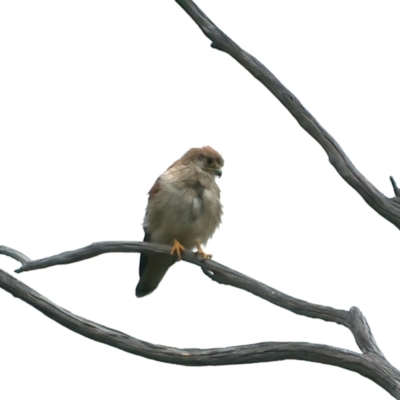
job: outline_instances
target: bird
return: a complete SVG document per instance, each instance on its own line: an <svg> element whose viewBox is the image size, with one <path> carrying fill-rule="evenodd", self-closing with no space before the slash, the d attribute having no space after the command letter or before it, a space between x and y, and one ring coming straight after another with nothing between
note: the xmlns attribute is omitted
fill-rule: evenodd
<svg viewBox="0 0 400 400"><path fill-rule="evenodd" d="M172 164L156 181L150 191L143 224L144 234L144 242L157 243L171 246L170 255L152 254L141 253L139 271L140 278L136 288L136 296L140 298L152 293L158 286L169 268L180 259L182 253L185 249L192 250L197 247L197 253L204 260L213 256L204 252L203 248L219 226L223 212L220 197L220 190L215 180L216 177L221 177L224 160L220 154L210 146L205 146L201 148L191 148L179 159Z"/></svg>

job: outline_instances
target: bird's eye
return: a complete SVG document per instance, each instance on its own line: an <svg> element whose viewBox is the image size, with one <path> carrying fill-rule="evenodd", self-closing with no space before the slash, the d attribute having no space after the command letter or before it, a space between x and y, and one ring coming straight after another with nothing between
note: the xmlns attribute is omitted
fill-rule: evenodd
<svg viewBox="0 0 400 400"><path fill-rule="evenodd" d="M207 164L209 165L213 164L213 158L211 157L207 157Z"/></svg>

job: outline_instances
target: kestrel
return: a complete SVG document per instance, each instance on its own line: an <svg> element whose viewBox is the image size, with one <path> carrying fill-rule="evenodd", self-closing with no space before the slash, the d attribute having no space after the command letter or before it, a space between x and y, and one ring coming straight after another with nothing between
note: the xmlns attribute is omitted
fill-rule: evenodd
<svg viewBox="0 0 400 400"><path fill-rule="evenodd" d="M221 222L222 210L220 199L220 191L215 181L216 176L221 177L224 160L218 152L209 146L199 148L193 148L188 151L178 160L171 165L156 181L150 191L143 226L145 234L144 242L149 242L170 245L171 249L170 255L141 254L139 271L140 279L136 289L136 297L142 297L154 291L171 265L181 258L181 253L186 249L193 250L196 246L198 255L204 258L212 258L202 248L212 236Z"/></svg>

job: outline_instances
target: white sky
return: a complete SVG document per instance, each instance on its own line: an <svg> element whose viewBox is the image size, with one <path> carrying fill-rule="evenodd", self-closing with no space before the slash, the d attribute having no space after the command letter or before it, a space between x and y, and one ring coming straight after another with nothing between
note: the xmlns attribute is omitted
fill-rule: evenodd
<svg viewBox="0 0 400 400"><path fill-rule="evenodd" d="M220 184L225 213L222 226L207 247L216 260L299 299L343 309L358 306L367 318L379 346L393 365L400 367L398 308L398 247L400 232L377 214L338 176L323 151L265 88L229 56L210 48L209 41L174 1L61 1L0 1L0 123L1 217L0 242L36 259L104 240L142 240L142 222L148 191L157 177L189 148L210 144L225 157L225 169ZM400 123L398 118L400 83L398 1L331 1L199 0L198 6L237 43L264 63L300 100L341 145L358 169L386 195L393 197L389 174L400 180L399 143ZM391 399L384 390L360 375L334 367L296 361L289 361L242 366L194 368L175 366L147 360L90 340L69 331L4 291L0 291L0 355L1 397L5 399L145 399L262 398L285 399ZM358 350L349 331L340 326L294 315L237 289L221 286L204 277L199 268L182 262L173 267L155 293L140 300L133 294L138 278L138 254L111 254L75 264L22 274L17 277L56 303L77 314L149 342L178 347L220 347L266 341L307 341ZM10 273L20 264L1 256L0 267Z"/></svg>

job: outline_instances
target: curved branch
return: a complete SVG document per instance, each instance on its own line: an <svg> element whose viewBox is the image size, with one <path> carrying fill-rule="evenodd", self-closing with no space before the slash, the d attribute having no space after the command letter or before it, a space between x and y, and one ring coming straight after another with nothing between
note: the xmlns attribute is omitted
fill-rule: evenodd
<svg viewBox="0 0 400 400"><path fill-rule="evenodd" d="M14 259L22 263L23 265L31 261L29 257L26 256L22 253L16 250L9 247L0 245L0 254L2 254Z"/></svg>
<svg viewBox="0 0 400 400"><path fill-rule="evenodd" d="M377 376L364 366L365 361L371 367L371 357L375 359L373 365L380 363L380 371L386 371L386 378L398 372L387 362L377 345L370 329L361 311L354 307L349 312L306 302L287 295L249 277L213 261L199 259L194 252L185 251L182 256L183 260L200 266L207 276L217 282L240 288L297 314L340 324L350 329L364 356L326 346L290 343L267 343L223 349L197 350L193 354L187 350L172 349L149 344L76 316L59 307L14 278L4 272L0 273L0 286L14 295L22 299L63 325L85 336L139 355L161 361L190 365L219 365L233 363L244 363L281 360L291 358L325 363L340 366L357 372L373 380L382 386ZM69 264L110 252L146 252L162 254L169 254L169 246L138 242L110 242L94 243L86 247L39 260L31 260L20 252L4 246L0 246L0 253L12 257L23 264L15 272L31 271L61 264ZM225 358L234 351L238 352L234 358ZM368 362L363 358L361 363L359 357L368 357ZM88 333L88 327L92 327L95 330ZM143 350L146 346L150 346L147 352ZM179 358L183 353L185 362ZM153 354L155 350L162 353ZM192 354L193 360L187 358Z"/></svg>
<svg viewBox="0 0 400 400"><path fill-rule="evenodd" d="M197 257L196 253L186 251L181 255L183 260L201 267L208 277L216 282L226 284L244 290L285 309L300 315L324 320L328 322L334 322L350 329L355 337L357 343L362 343L362 348L372 351L383 356L380 350L373 339L372 332L369 337L365 332L363 319L361 312L340 310L307 302L288 295L230 268L209 259L204 260ZM47 268L52 266L73 263L108 253L119 252L149 252L168 255L171 249L167 246L150 243L125 241L121 242L112 241L94 243L88 246L75 250L66 252L39 260L30 260L25 256L30 261L23 261L21 267L14 271L18 273ZM0 253L13 257L11 248L0 247Z"/></svg>
<svg viewBox="0 0 400 400"><path fill-rule="evenodd" d="M383 217L400 229L400 202L398 198L388 198L383 194L357 170L343 150L335 140L318 122L300 102L264 65L251 55L242 49L215 25L198 7L192 0L175 0L185 11L212 42L211 46L230 55L237 61L272 93L292 115L304 130L308 132L323 148L326 152L330 162L344 180L359 193L370 206Z"/></svg>
<svg viewBox="0 0 400 400"><path fill-rule="evenodd" d="M358 373L375 382L395 397L400 399L400 373L386 360L376 344L365 318L357 308L353 308L348 312L305 302L286 295L257 281L215 262L208 260L201 261L194 253L186 251L181 258L201 267L207 276L218 282L238 287L296 313L339 323L348 327L352 332L363 354L329 346L307 343L283 342L268 342L223 348L205 349L180 349L148 343L78 316L58 306L31 288L0 269L0 287L29 304L50 318L73 331L94 340L136 355L163 362L191 366L243 364L294 359L321 363L341 367ZM83 248L36 261L32 261L20 252L5 246L0 246L0 253L11 257L24 264L16 271L20 272L49 267L58 264L68 264L111 252L145 252L168 254L170 249L166 246L137 242L99 242Z"/></svg>

